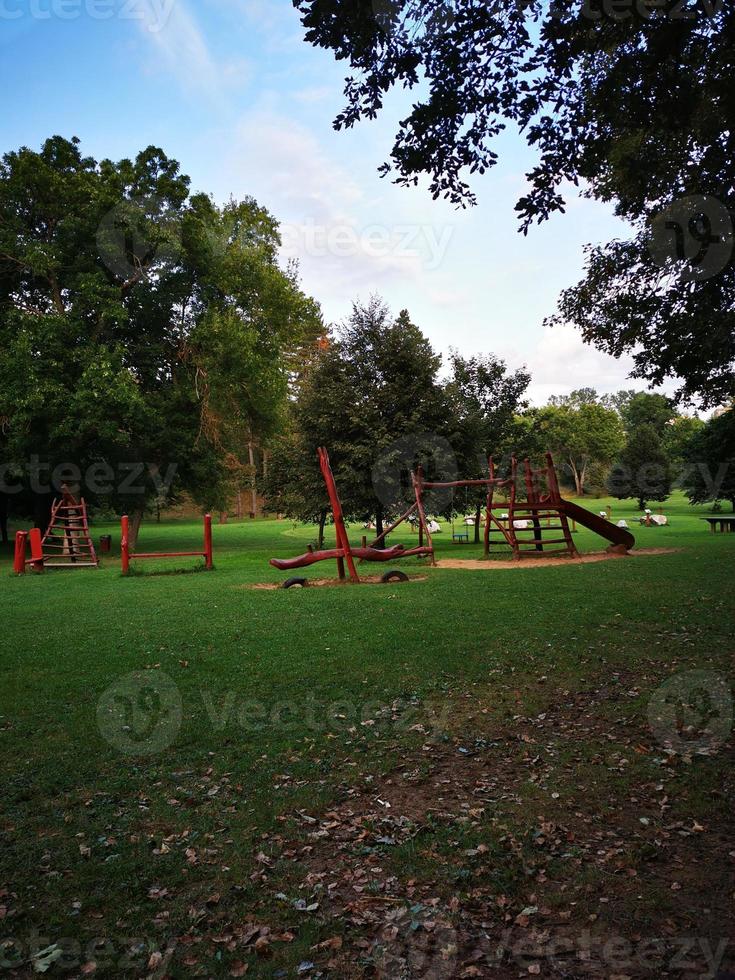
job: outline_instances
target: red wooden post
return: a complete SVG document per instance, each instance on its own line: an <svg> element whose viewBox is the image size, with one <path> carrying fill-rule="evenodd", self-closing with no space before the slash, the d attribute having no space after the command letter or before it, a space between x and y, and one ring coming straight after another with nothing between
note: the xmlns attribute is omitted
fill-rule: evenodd
<svg viewBox="0 0 735 980"><path fill-rule="evenodd" d="M412 479L420 525L420 530L419 545L423 546L423 536L422 531L424 531L426 536L427 545L430 550L432 565L436 565L432 536L427 521L423 501L423 492L424 488L423 477L423 469L420 465L416 472L412 474Z"/></svg>
<svg viewBox="0 0 735 980"><path fill-rule="evenodd" d="M17 531L15 541L15 549L13 570L15 575L22 575L26 573L26 565L25 560L28 531Z"/></svg>
<svg viewBox="0 0 735 980"><path fill-rule="evenodd" d="M36 571L41 573L44 569L44 560L41 533L40 529L34 527L29 534L32 567Z"/></svg>
<svg viewBox="0 0 735 980"><path fill-rule="evenodd" d="M342 508L326 448L320 447L318 451L320 467L327 488L334 519L338 548L343 552L342 556L345 560L351 581L356 583L360 582L354 563L350 544L344 524ZM340 563L338 559L338 572L341 572L340 577L344 577L344 569L340 567Z"/></svg>
<svg viewBox="0 0 735 980"><path fill-rule="evenodd" d="M205 561L207 570L211 570L213 567L213 552L212 529L212 519L210 514L206 514L204 518Z"/></svg>
<svg viewBox="0 0 735 980"><path fill-rule="evenodd" d="M129 523L128 516L124 515L121 519L121 556L122 574L127 575L129 571L129 545L128 541Z"/></svg>

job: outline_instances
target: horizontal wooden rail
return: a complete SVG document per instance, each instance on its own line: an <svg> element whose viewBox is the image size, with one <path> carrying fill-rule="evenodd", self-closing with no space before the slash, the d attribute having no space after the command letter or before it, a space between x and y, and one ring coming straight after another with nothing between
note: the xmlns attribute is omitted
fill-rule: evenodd
<svg viewBox="0 0 735 980"><path fill-rule="evenodd" d="M143 553L131 552L129 545L129 520L126 514L121 519L121 562L123 575L128 575L131 561L138 560L151 560L172 558L199 557L204 558L206 570L211 570L213 566L213 550L211 514L206 514L204 518L204 547L202 551L155 553Z"/></svg>

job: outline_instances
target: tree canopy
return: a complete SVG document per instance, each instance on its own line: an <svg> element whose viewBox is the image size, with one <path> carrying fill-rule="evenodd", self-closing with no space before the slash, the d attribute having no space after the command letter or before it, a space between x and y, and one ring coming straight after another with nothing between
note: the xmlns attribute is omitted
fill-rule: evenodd
<svg viewBox="0 0 735 980"><path fill-rule="evenodd" d="M556 455L559 461L572 475L577 495L583 495L591 467L609 467L623 448L625 441L623 424L618 414L595 401L585 401L575 405L571 395L572 404L550 405L536 411L535 415L539 441Z"/></svg>
<svg viewBox="0 0 735 980"><path fill-rule="evenodd" d="M690 501L694 503L717 502L721 500L729 500L735 513L735 411L731 408L721 414L711 419L695 433L690 441L685 454L686 468L683 484Z"/></svg>
<svg viewBox="0 0 735 980"><path fill-rule="evenodd" d="M438 376L441 360L404 310L395 319L380 298L374 296L365 304L355 303L351 314L305 373L292 409L297 447L278 444L275 449L295 455L300 466L289 482L292 492L275 497L279 509L296 517L314 508L315 501L310 490L316 476L316 448L327 445L346 516L358 520L376 519L380 531L384 517L402 504L406 491L405 478L412 465L434 454L452 456L449 444L441 435L447 424L447 404ZM292 484L303 476L305 483L301 494Z"/></svg>
<svg viewBox="0 0 735 980"><path fill-rule="evenodd" d="M735 47L735 9L721 0L615 0L591 0L568 4L539 0L295 0L311 44L330 49L349 66L345 106L334 125L344 129L381 112L390 89L405 87L415 91L414 105L401 121L383 173L408 186L427 176L432 193L460 205L476 202L468 175L484 172L498 160L497 138L506 127L521 130L538 159L527 175L529 188L516 205L522 231L564 209L563 187L582 185L584 194L615 205L616 213L633 224L633 238L589 249L585 280L563 294L556 319L576 324L587 341L616 356L629 352L635 359L634 375L656 385L669 376L683 379L679 397L716 406L735 392L735 285L732 214L735 209L735 155L732 148L735 95L731 82Z"/></svg>
<svg viewBox="0 0 735 980"><path fill-rule="evenodd" d="M619 499L637 498L639 508L643 511L649 501L664 501L671 493L673 477L671 462L665 450L661 435L652 422L638 422L629 432L626 445L620 455L619 460L610 473L608 487L613 496Z"/></svg>
<svg viewBox="0 0 735 980"><path fill-rule="evenodd" d="M119 506L138 510L149 496L186 489L205 506L220 505L228 489L228 474L238 467L249 436L268 434L276 426L287 393L289 362L294 350L311 343L323 330L318 305L301 292L295 270L278 266L279 235L276 220L252 198L218 207L206 194L189 194L189 180L163 151L151 146L131 160L98 162L82 155L79 140L48 139L39 153L26 148L5 155L0 166L0 441L1 453L19 480L12 489L31 483L30 460L48 473L61 467L80 478L87 497L104 497ZM102 481L88 479L91 472L104 473Z"/></svg>

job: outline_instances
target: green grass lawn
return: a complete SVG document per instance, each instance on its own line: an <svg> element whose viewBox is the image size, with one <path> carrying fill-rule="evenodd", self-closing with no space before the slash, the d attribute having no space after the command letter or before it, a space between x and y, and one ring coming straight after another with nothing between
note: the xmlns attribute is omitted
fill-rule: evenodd
<svg viewBox="0 0 735 980"><path fill-rule="evenodd" d="M696 934L718 936L719 830L733 805L731 743L672 769L664 811L651 808L665 753L646 721L651 695L672 675L697 668L732 682L735 536L710 534L700 510L676 495L666 506L669 528L631 527L641 548L666 547L674 553L585 564L472 571L429 568L414 558L399 565L426 578L406 584L282 591L246 588L288 577L268 566L268 558L299 555L313 538L313 529L278 520L216 525L214 573L151 575L197 565L196 560L141 564L142 573L122 579L116 553L95 570L12 578L10 556L0 564L2 807L0 862L0 960L13 976L50 975L145 976L252 976L381 976L371 944L380 923L341 913L327 900L330 857L315 863L330 829L323 815L376 787L395 787L398 771L418 780L448 759L448 772L496 752L502 786L485 812L444 826L415 816L416 833L389 844L345 845L349 859L368 861L376 908L391 909L402 901L417 914L412 889L445 907L455 935L470 935L476 905L504 896L515 922L545 887L550 914L575 892L570 921L606 923L609 931L628 936L637 928L633 907L659 931L665 919L682 930L710 902L716 926ZM618 797L633 828L627 842L637 890L598 907L600 888L615 893L612 864L603 872L557 855L534 889L526 850L540 816L570 827L587 806L596 821ZM644 867L657 825L667 836L675 819L706 828L695 841L712 882L676 881ZM140 550L199 548L201 525L190 523L143 524ZM480 557L481 546L452 544L448 525L435 541L439 557ZM544 778L524 778L528 744L515 737L521 729L537 742ZM583 529L575 537L580 551L602 550L606 543ZM636 517L635 507L613 501L613 519ZM334 575L334 562L305 570L314 578ZM590 732L583 739L571 735L585 711ZM267 930L249 938L241 930L249 921ZM115 528L97 524L93 534L110 533L119 541ZM552 716L558 727L537 735ZM416 542L409 531L391 541Z"/></svg>

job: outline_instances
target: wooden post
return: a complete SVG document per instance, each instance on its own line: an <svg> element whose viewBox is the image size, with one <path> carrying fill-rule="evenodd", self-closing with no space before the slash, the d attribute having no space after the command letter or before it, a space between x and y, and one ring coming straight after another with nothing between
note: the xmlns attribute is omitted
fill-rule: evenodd
<svg viewBox="0 0 735 980"><path fill-rule="evenodd" d="M489 456L487 462L489 479L488 490L486 498L486 515L484 531L484 557L488 559L490 552L490 537L495 484L495 466L493 457Z"/></svg>
<svg viewBox="0 0 735 980"><path fill-rule="evenodd" d="M434 567L436 562L433 545L432 535L427 522L423 501L424 484L423 477L423 468L419 466L416 473L412 474L412 479L420 525L419 545L423 546L423 531L425 531L427 541L427 545L431 552L431 562Z"/></svg>
<svg viewBox="0 0 735 980"><path fill-rule="evenodd" d="M351 581L358 584L360 580L354 562L352 553L344 523L342 508L326 448L320 447L318 451L320 467L327 488L334 519L337 541L337 546L342 552L342 556L337 561L340 578L344 578L344 561L346 560L347 567Z"/></svg>
<svg viewBox="0 0 735 980"><path fill-rule="evenodd" d="M41 533L39 528L33 528L29 534L31 553L31 558L32 568L37 572L44 572L44 562Z"/></svg>
<svg viewBox="0 0 735 980"><path fill-rule="evenodd" d="M212 570L213 566L213 550L212 527L212 519L210 514L206 514L204 518L205 565L207 570Z"/></svg>
<svg viewBox="0 0 735 980"><path fill-rule="evenodd" d="M126 576L129 572L129 520L127 514L121 517L121 558L122 574Z"/></svg>
<svg viewBox="0 0 735 980"><path fill-rule="evenodd" d="M24 531L17 531L15 541L15 549L13 570L15 575L22 575L26 573L26 565L25 561L28 532Z"/></svg>

